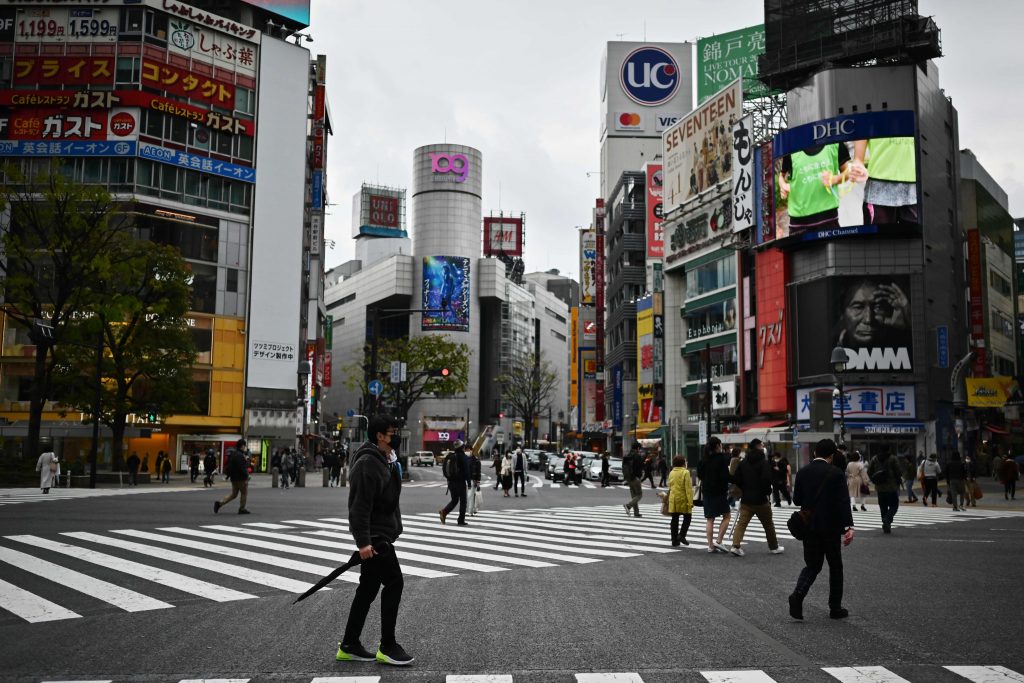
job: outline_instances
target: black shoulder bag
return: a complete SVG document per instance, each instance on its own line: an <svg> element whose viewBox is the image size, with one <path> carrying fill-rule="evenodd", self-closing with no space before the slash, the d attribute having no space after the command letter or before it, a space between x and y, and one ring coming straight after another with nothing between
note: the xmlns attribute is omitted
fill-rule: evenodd
<svg viewBox="0 0 1024 683"><path fill-rule="evenodd" d="M814 506L810 507L803 507L799 510L793 512L787 522L787 526L791 534L796 540L803 541L806 537L809 530L811 517L823 491L824 486L833 472L829 472L824 477L814 498Z"/></svg>

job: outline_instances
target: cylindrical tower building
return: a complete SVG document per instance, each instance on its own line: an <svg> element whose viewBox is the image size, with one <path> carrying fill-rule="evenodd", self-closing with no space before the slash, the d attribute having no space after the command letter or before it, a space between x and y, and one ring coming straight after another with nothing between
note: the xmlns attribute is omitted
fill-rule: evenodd
<svg viewBox="0 0 1024 683"><path fill-rule="evenodd" d="M479 378L480 311L476 268L481 255L482 189L482 157L480 151L467 146L454 144L433 144L415 149L411 202L411 233L416 268L412 303L414 308L442 310L441 314L422 314L413 317L409 335L446 334L455 342L468 344L470 350L468 387L464 398L421 401L414 406L409 418L409 427L420 439L431 427L422 418L439 417L468 419L472 425L479 426L478 406ZM446 434L461 431L448 423ZM467 424L465 439L470 437Z"/></svg>

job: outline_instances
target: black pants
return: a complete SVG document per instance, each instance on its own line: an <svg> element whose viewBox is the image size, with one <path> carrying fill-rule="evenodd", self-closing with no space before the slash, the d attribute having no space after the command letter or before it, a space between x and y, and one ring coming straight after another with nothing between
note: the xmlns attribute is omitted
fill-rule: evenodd
<svg viewBox="0 0 1024 683"><path fill-rule="evenodd" d="M608 471L603 471L601 479L601 486L606 487L610 486L610 475Z"/></svg>
<svg viewBox="0 0 1024 683"><path fill-rule="evenodd" d="M514 490L517 495L520 491L525 495L526 478L526 474L521 471L515 471L514 474Z"/></svg>
<svg viewBox="0 0 1024 683"><path fill-rule="evenodd" d="M937 504L938 490L938 482L937 478L931 477L926 477L923 482L923 498L926 503L930 495L931 498L931 502L933 506Z"/></svg>
<svg viewBox="0 0 1024 683"><path fill-rule="evenodd" d="M198 477L198 473L199 473L198 467L193 467L195 468L190 468L190 478L192 483L194 483Z"/></svg>
<svg viewBox="0 0 1024 683"><path fill-rule="evenodd" d="M465 523L467 503L467 489L465 481L461 480L448 480L448 489L451 496L451 501L445 506L444 511L446 515L452 512L457 504L459 507L459 512L458 523Z"/></svg>
<svg viewBox="0 0 1024 683"><path fill-rule="evenodd" d="M361 564L359 584L352 601L343 639L344 644L352 644L359 641L370 608L381 586L381 646L386 647L395 644L395 631L398 612L404 585L404 578L392 544L383 544L378 541L374 546L378 554Z"/></svg>
<svg viewBox="0 0 1024 683"><path fill-rule="evenodd" d="M671 541L675 543L682 539L685 539L692 520L692 513L672 513L671 518ZM683 519L683 525L681 531L679 528L679 521L681 516Z"/></svg>
<svg viewBox="0 0 1024 683"><path fill-rule="evenodd" d="M641 486L645 480L650 480L652 488L656 488L655 481L653 476L653 472L649 471L645 471L643 476L640 480Z"/></svg>
<svg viewBox="0 0 1024 683"><path fill-rule="evenodd" d="M829 567L829 594L828 603L831 610L842 608L843 587L844 581L841 548L842 535L838 533L810 532L803 542L805 566L800 573L794 593L802 599L806 596L826 561Z"/></svg>
<svg viewBox="0 0 1024 683"><path fill-rule="evenodd" d="M790 493L785 481L778 482L773 480L772 485L772 492L774 503L777 506L781 505L781 500L784 498L788 505L792 505L792 501Z"/></svg>
<svg viewBox="0 0 1024 683"><path fill-rule="evenodd" d="M1004 482L1004 498L1006 497L1015 498L1016 480L1009 480Z"/></svg>
<svg viewBox="0 0 1024 683"><path fill-rule="evenodd" d="M899 491L888 492L878 491L877 494L879 507L883 524L886 528L891 525L899 506Z"/></svg>

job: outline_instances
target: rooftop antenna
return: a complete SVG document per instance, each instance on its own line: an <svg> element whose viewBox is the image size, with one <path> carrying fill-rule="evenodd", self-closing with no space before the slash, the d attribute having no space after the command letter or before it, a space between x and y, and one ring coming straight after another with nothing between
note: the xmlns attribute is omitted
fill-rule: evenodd
<svg viewBox="0 0 1024 683"><path fill-rule="evenodd" d="M622 41L623 37L629 34L623 33L618 33L614 35L616 35L619 41Z"/></svg>

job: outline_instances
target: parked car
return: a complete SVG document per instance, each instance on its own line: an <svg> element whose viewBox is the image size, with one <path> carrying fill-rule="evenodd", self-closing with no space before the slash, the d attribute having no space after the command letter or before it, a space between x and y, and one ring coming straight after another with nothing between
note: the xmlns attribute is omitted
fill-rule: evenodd
<svg viewBox="0 0 1024 683"><path fill-rule="evenodd" d="M433 453L429 451L416 451L411 458L411 466L428 466L433 467L435 463L435 457Z"/></svg>
<svg viewBox="0 0 1024 683"><path fill-rule="evenodd" d="M545 478L557 482L564 479L564 464L565 458L560 456L550 456L547 460L545 472Z"/></svg>
<svg viewBox="0 0 1024 683"><path fill-rule="evenodd" d="M593 481L600 481L602 473L602 463L601 458L588 459L587 478ZM622 468L622 458L609 458L609 480L619 482L623 481Z"/></svg>
<svg viewBox="0 0 1024 683"><path fill-rule="evenodd" d="M523 454L527 456L527 463L528 469L543 470L546 464L548 453L539 449L525 449Z"/></svg>

